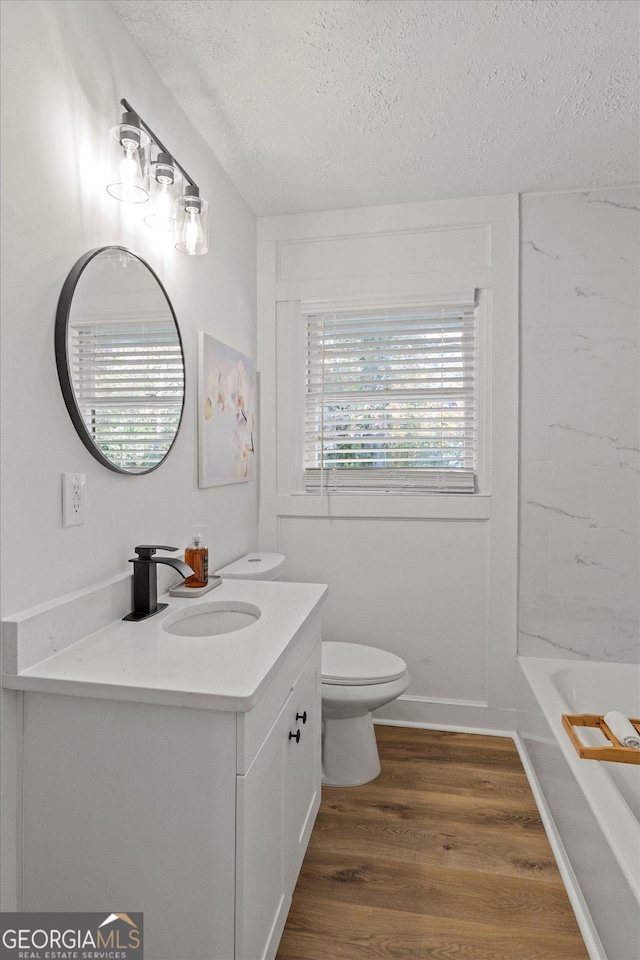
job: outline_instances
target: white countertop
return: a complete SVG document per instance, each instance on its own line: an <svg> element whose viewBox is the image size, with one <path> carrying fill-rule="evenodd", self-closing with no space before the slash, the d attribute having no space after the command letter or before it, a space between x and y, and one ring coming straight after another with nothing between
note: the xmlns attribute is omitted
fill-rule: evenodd
<svg viewBox="0 0 640 960"><path fill-rule="evenodd" d="M240 712L252 709L277 670L288 649L322 603L328 589L326 585L267 581L225 581L200 599L162 597L169 607L147 620L132 622L119 620L72 644L27 669L3 675L3 685L14 689ZM236 600L256 604L263 613L250 627L212 637L182 637L169 634L162 629L163 620L183 608L193 610L199 604Z"/></svg>

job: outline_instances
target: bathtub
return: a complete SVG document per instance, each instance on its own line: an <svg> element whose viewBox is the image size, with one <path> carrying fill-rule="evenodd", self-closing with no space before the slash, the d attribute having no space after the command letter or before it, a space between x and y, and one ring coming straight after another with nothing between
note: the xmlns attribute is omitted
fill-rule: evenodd
<svg viewBox="0 0 640 960"><path fill-rule="evenodd" d="M518 736L524 761L539 797L557 857L591 960L640 960L640 766L580 759L561 724L561 714L603 713L616 708L628 716L640 717L640 665L524 658L519 658L518 695Z"/></svg>

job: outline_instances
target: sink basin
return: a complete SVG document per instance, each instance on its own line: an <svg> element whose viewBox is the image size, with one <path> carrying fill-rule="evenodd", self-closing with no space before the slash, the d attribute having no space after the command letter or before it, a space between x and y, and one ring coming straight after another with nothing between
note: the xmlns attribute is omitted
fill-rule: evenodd
<svg viewBox="0 0 640 960"><path fill-rule="evenodd" d="M207 637L230 633L250 627L261 617L260 607L250 603L241 601L212 601L205 603L199 603L191 609L183 608L165 618L162 622L162 629L169 634L185 637Z"/></svg>

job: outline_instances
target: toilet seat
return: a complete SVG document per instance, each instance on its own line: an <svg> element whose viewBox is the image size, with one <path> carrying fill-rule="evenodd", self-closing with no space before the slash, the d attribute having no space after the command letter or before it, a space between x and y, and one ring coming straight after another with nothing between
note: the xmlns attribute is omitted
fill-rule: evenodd
<svg viewBox="0 0 640 960"><path fill-rule="evenodd" d="M322 684L353 686L391 682L403 676L407 670L407 665L401 658L390 652L366 645L346 642L322 641Z"/></svg>

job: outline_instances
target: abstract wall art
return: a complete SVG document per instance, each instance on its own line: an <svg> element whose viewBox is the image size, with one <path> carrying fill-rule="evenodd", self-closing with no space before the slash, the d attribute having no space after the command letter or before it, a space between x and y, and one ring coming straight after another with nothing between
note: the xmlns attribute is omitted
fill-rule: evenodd
<svg viewBox="0 0 640 960"><path fill-rule="evenodd" d="M254 480L256 475L255 454L255 381L254 360L202 332L199 336L198 434L199 448L199 487L207 487Z"/></svg>

